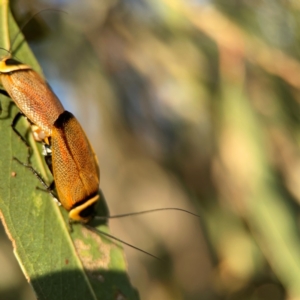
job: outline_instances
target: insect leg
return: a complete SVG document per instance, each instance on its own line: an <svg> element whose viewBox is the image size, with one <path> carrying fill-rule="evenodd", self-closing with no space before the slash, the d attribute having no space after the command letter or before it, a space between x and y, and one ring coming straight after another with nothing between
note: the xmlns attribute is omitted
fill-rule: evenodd
<svg viewBox="0 0 300 300"><path fill-rule="evenodd" d="M28 151L27 162L28 166L29 164L30 159L32 152L32 150L30 146L23 136L17 131L16 126L17 123L21 117L26 117L20 112L18 112L14 118L11 124L11 126L13 130L16 134L26 146Z"/></svg>
<svg viewBox="0 0 300 300"><path fill-rule="evenodd" d="M0 89L0 94L1 94L7 97L10 97L8 93L4 90L2 89Z"/></svg>
<svg viewBox="0 0 300 300"><path fill-rule="evenodd" d="M52 161L52 150L50 144L48 144L44 142L43 143L43 148L42 155L44 156L45 160L46 163L51 173L52 174L53 174ZM48 140L51 141L51 139Z"/></svg>
<svg viewBox="0 0 300 300"><path fill-rule="evenodd" d="M2 89L0 89L0 94L5 95L3 96L9 97L8 93L4 90ZM0 104L0 115L2 115L2 109L3 111L1 103L1 101ZM1 120L3 118L2 116Z"/></svg>
<svg viewBox="0 0 300 300"><path fill-rule="evenodd" d="M60 201L59 201L57 196L54 191L55 187L55 183L53 180L52 182L49 186L48 185L46 189L41 188L37 186L36 189L41 191L49 193L52 197L54 201L55 202L56 202L58 206L62 206L61 205Z"/></svg>
<svg viewBox="0 0 300 300"><path fill-rule="evenodd" d="M40 174L33 168L30 164L21 162L18 158L14 157L13 156L13 160L17 161L18 163L22 165L26 168L30 170L38 179L43 186L44 186L45 190L40 188L37 189L48 192L52 197L53 197L54 201L58 203L58 205L62 205L61 204L57 198L54 192L53 193L54 187L54 181L49 185L47 185L47 184Z"/></svg>

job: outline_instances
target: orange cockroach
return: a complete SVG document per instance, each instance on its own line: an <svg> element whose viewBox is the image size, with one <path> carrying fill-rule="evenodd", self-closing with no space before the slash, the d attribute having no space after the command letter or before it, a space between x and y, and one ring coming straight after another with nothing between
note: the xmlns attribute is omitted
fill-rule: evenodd
<svg viewBox="0 0 300 300"><path fill-rule="evenodd" d="M34 137L38 142L46 139L51 135L52 127L55 121L64 110L62 104L42 77L29 66L14 59L9 55L0 60L0 81L2 85L11 98L13 100L20 110L29 120L33 125L32 130L33 128ZM16 123L21 114L17 114L12 124L16 124Z"/></svg>
<svg viewBox="0 0 300 300"><path fill-rule="evenodd" d="M52 155L51 166L56 188L60 202L65 209L69 211L69 218L74 221L79 221L85 223L89 221L94 216L94 207L99 198L99 187L100 175L97 158L82 128L74 116L65 110L54 123L52 130L51 141L51 149Z"/></svg>

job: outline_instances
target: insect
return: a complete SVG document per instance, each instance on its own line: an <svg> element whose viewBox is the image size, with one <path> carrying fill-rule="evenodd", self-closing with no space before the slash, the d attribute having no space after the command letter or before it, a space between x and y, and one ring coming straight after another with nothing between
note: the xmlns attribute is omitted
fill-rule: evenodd
<svg viewBox="0 0 300 300"><path fill-rule="evenodd" d="M29 66L18 61L13 58L9 55L0 60L0 82L5 90L20 110L28 119L31 123L35 140L38 141L46 140L51 135L52 127L55 121L64 110L62 104L42 77ZM12 128L16 131L14 126L17 122L21 115L19 112L15 117L12 123Z"/></svg>
<svg viewBox="0 0 300 300"><path fill-rule="evenodd" d="M61 203L64 208L69 211L69 216L70 220L86 223L91 219L94 214L94 207L99 198L99 189L100 173L97 158L82 128L74 116L70 112L64 111L53 124L51 139L51 148L52 156L50 168L53 174L58 195Z"/></svg>

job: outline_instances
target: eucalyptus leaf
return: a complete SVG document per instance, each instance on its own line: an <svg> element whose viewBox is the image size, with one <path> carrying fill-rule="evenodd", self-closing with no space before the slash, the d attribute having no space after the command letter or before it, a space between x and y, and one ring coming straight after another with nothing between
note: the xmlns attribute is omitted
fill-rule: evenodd
<svg viewBox="0 0 300 300"><path fill-rule="evenodd" d="M40 183L32 172L12 159L15 155L22 162L27 162L27 147L13 131L10 125L18 110L8 97L0 95L1 106L0 125L1 144L0 149L0 214L7 233L13 244L15 255L28 281L32 286L38 299L85 299L138 299L138 294L130 284L126 271L126 263L121 246L115 242L92 232L80 224L74 224L71 231L68 224L68 213L54 201L49 194L36 188ZM52 179L41 155L41 146L34 142L28 121L22 117L17 126L18 131L29 141L33 151L30 161L33 166L50 185ZM36 71L40 72L40 68L21 33L12 47L18 50L12 53L17 59L33 67ZM5 26L5 22L0 22L0 47L7 48L6 41L9 35L11 40L16 36L19 30L10 12L8 18L9 34ZM2 21L5 13L5 0L0 3L0 17ZM103 195L100 205L99 213L105 210L105 201ZM103 224L98 227L101 231L108 232L107 225ZM1 57L7 54L4 50L0 50Z"/></svg>

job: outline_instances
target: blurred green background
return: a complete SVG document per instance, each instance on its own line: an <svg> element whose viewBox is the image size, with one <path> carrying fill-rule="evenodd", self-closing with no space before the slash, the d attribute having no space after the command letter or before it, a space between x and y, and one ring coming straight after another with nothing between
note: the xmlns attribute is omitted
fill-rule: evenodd
<svg viewBox="0 0 300 300"><path fill-rule="evenodd" d="M200 214L200 219L178 212L165 212L109 221L113 234L166 260L164 264L126 247L129 273L132 283L139 290L141 299L188 300L250 299L255 300L300 299L300 245L299 224L300 180L300 1L250 0L211 1L197 0L99 0L29 1L12 1L12 8L20 25L37 11L47 8L62 10L67 13L46 12L39 14L24 28L24 32L43 68L45 76L67 110L72 111L82 124L96 151L101 166L101 187L106 197L111 215L163 207L180 207ZM0 299L34 299L34 295L23 278L4 233L0 235Z"/></svg>

